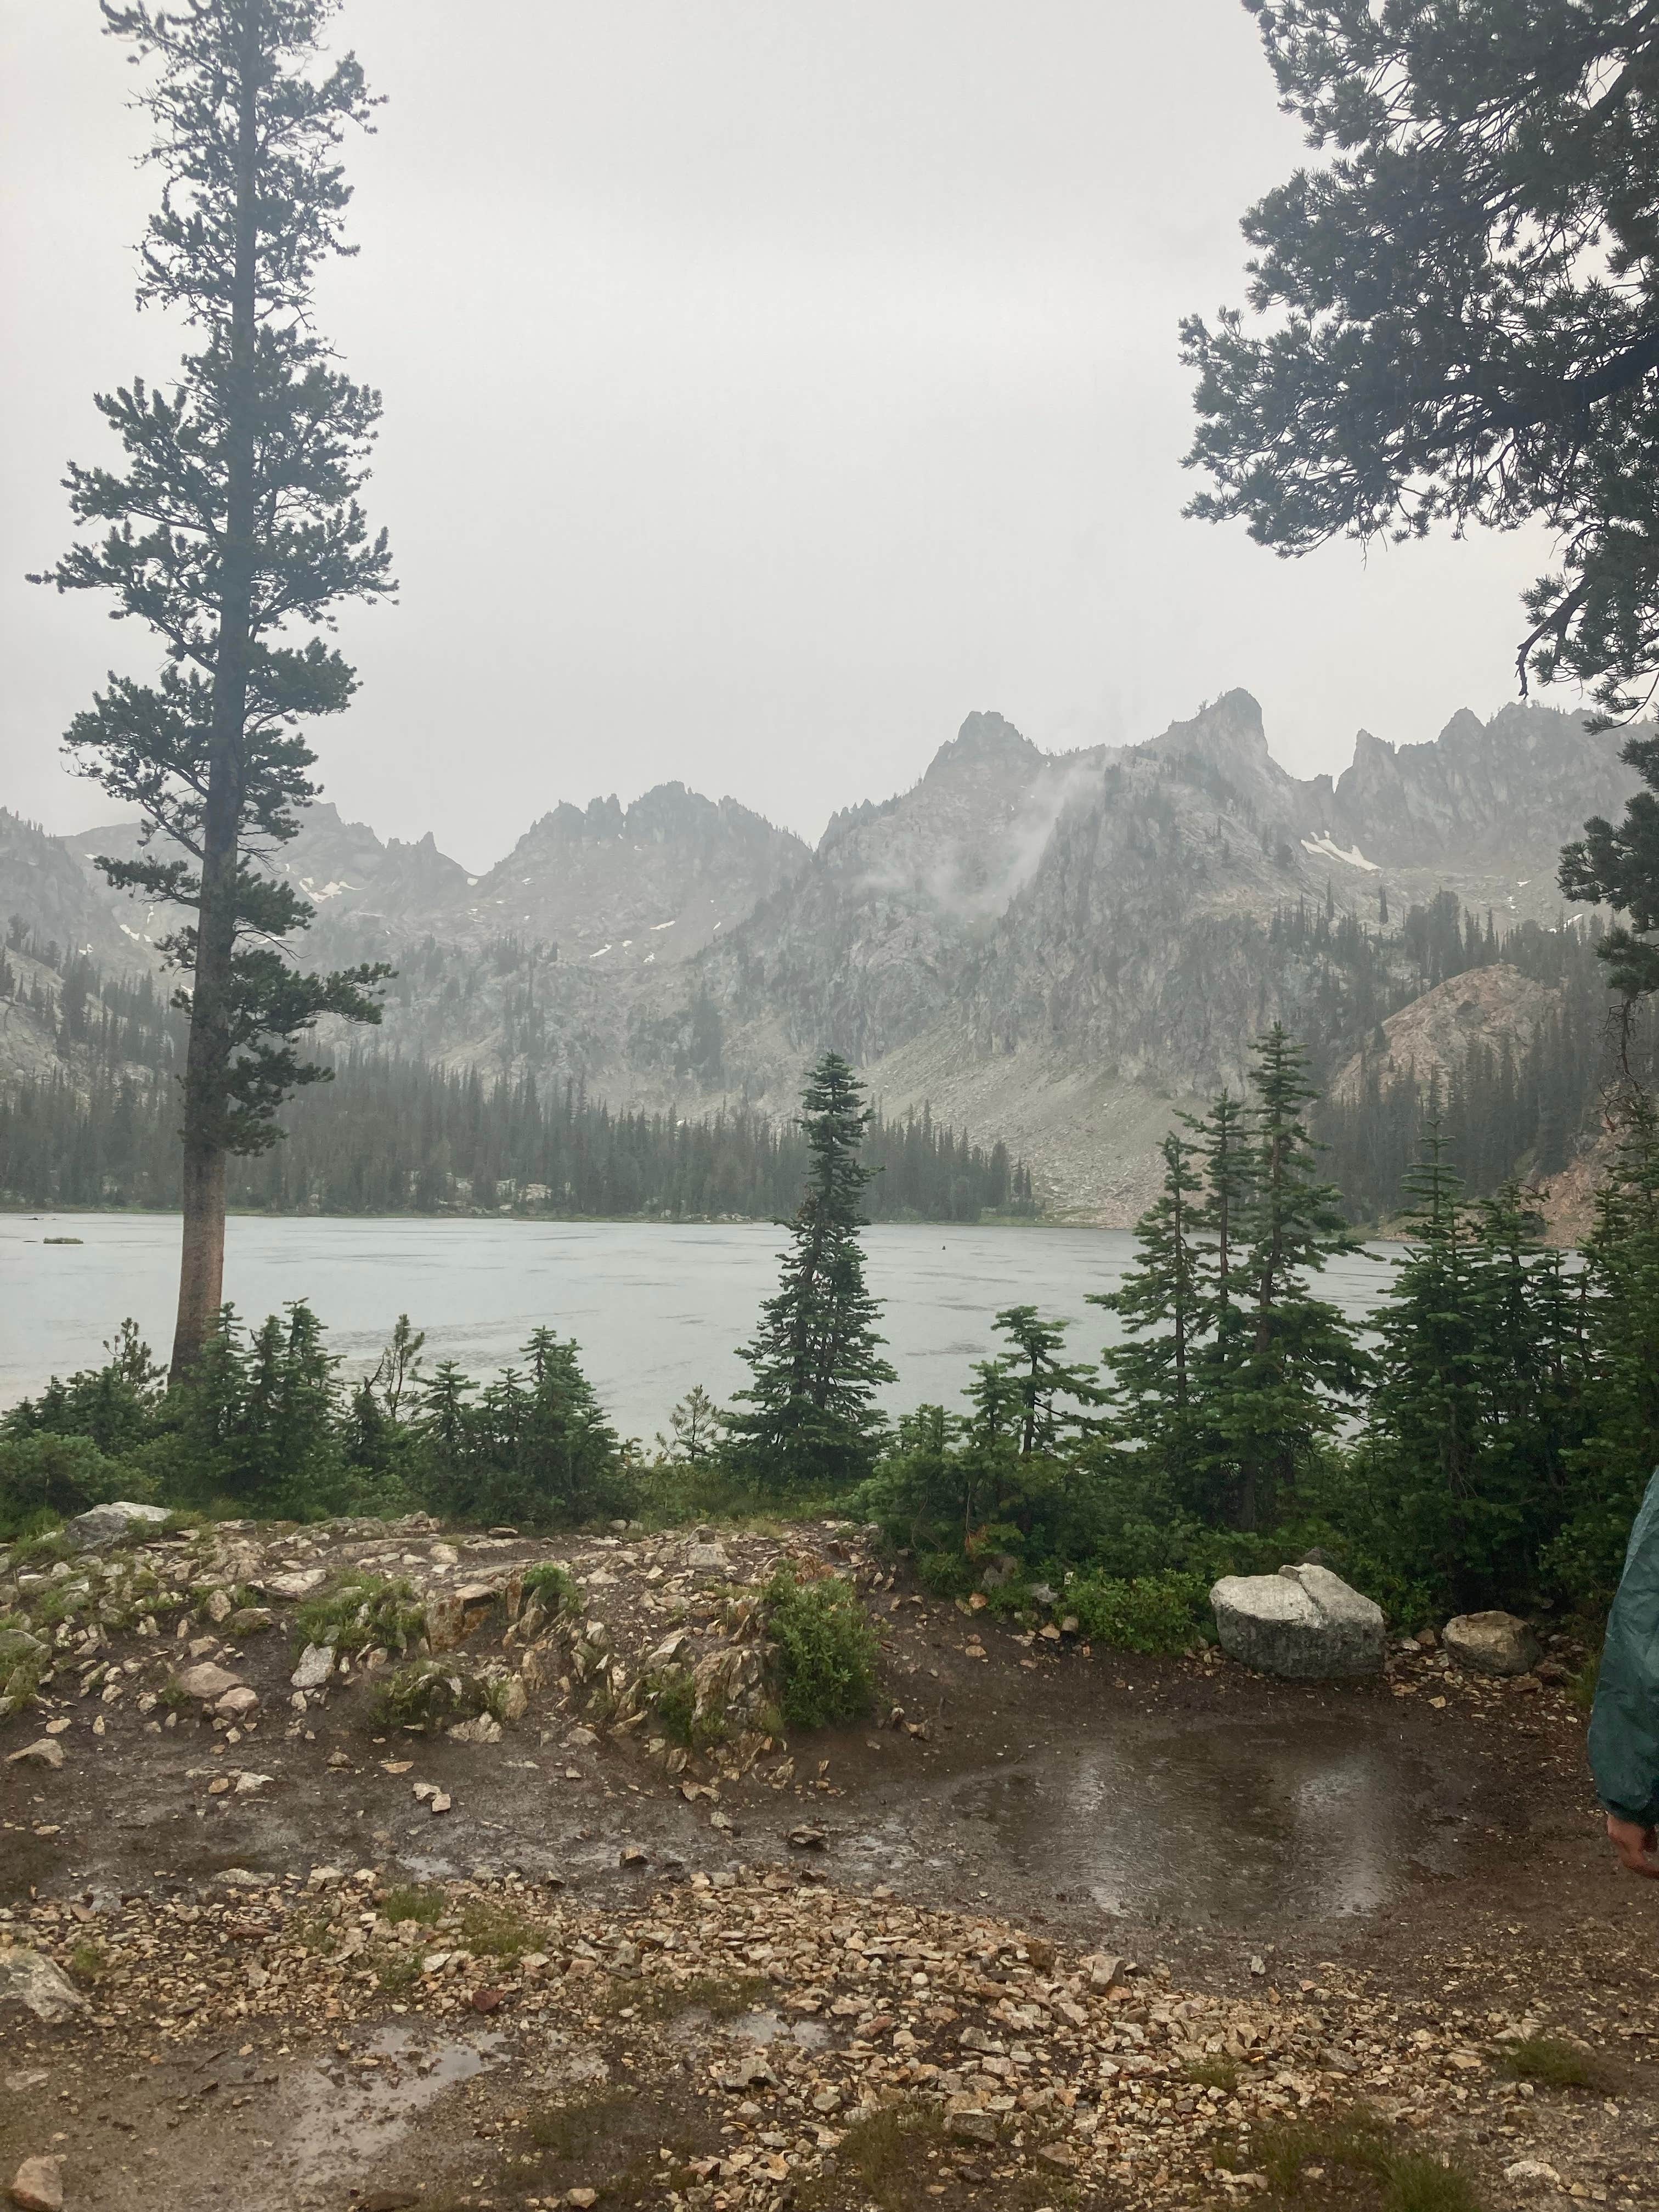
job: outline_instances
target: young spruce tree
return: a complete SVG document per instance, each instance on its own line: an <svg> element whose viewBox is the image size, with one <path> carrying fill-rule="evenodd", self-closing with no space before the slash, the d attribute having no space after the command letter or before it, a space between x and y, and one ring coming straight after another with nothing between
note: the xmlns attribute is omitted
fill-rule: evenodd
<svg viewBox="0 0 1659 2212"><path fill-rule="evenodd" d="M1367 1381L1369 1363L1340 1310L1312 1294L1310 1279L1333 1257L1358 1249L1341 1212L1340 1193L1318 1177L1316 1150L1306 1126L1305 1110L1318 1095L1307 1077L1307 1050L1276 1023L1256 1042L1252 1074L1252 1174L1243 1227L1249 1302L1242 1354L1223 1377L1224 1401L1215 1409L1233 1462L1231 1518L1243 1531L1269 1526L1294 1492L1298 1474L1314 1446L1338 1426L1340 1401L1357 1398Z"/></svg>
<svg viewBox="0 0 1659 2212"><path fill-rule="evenodd" d="M1090 1302L1119 1316L1129 1334L1125 1340L1107 1348L1103 1357L1112 1377L1113 1429L1152 1454L1180 1491L1183 1486L1193 1416L1194 1372L1204 1331L1213 1323L1214 1301L1206 1294L1203 1270L1207 1255L1198 1243L1203 1186L1194 1170L1196 1150L1190 1139L1172 1130L1162 1142L1164 1174L1161 1194L1135 1226L1138 1261L1115 1291L1091 1295ZM1232 1107L1224 1094L1215 1111Z"/></svg>
<svg viewBox="0 0 1659 2212"><path fill-rule="evenodd" d="M853 1070L831 1051L815 1066L804 1089L802 1121L811 1157L807 1188L793 1222L778 1293L764 1305L756 1339L742 1351L754 1379L738 1395L728 1425L736 1449L766 1486L787 1490L860 1479L869 1471L880 1425L873 1393L896 1374L879 1352L878 1305L865 1288L860 1197L873 1175L860 1158L865 1128L873 1116Z"/></svg>
<svg viewBox="0 0 1659 2212"><path fill-rule="evenodd" d="M154 684L117 675L71 726L65 744L84 773L142 812L155 856L100 863L112 884L184 911L162 950L190 979L178 1001L191 1015L182 1112L183 1254L172 1375L180 1380L199 1359L221 1308L227 1158L269 1146L283 1098L328 1071L301 1060L295 1042L324 1013L374 1022L377 967L321 976L299 972L281 942L309 922L311 908L256 864L297 831L294 810L316 795L301 724L347 706L356 677L338 652L302 632L347 599L375 599L392 589L386 537L371 538L357 500L380 410L379 395L344 376L315 327L313 297L319 264L339 252L348 191L336 151L348 125L367 127L372 106L356 59L321 56L336 0L191 0L177 8L100 0L107 27L153 74L139 100L156 126L149 156L165 180L143 248L139 301L168 307L200 336L170 391L135 381L96 403L125 452L124 471L72 465L66 483L76 521L104 534L73 548L40 582L113 594L118 617L137 617L160 637L165 662Z"/></svg>

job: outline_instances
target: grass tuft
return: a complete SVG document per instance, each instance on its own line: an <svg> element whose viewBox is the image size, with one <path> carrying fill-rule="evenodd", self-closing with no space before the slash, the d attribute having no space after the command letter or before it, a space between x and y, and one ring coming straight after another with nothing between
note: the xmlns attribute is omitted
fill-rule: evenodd
<svg viewBox="0 0 1659 2212"><path fill-rule="evenodd" d="M1547 2037L1530 2037L1507 2043L1503 2048L1500 2069L1513 2080L1531 2081L1549 2087L1591 2091L1604 2094L1613 2086L1607 2068L1590 2053L1572 2044Z"/></svg>
<svg viewBox="0 0 1659 2212"><path fill-rule="evenodd" d="M447 1906L445 1893L440 1889L414 1885L401 1885L388 1890L377 1904L376 1909L380 1917L394 1924L412 1921L428 1927L441 1920Z"/></svg>
<svg viewBox="0 0 1659 2212"><path fill-rule="evenodd" d="M848 2126L834 2156L834 2167L805 2187L799 2200L805 2212L854 2203L873 2204L882 2212L912 2212L918 2200L918 2178L926 2170L929 2153L938 2155L948 2141L940 2110L911 2099L885 2106ZM857 2195L849 2195L848 2183L856 2184Z"/></svg>
<svg viewBox="0 0 1659 2212"><path fill-rule="evenodd" d="M1340 2212L1486 2212L1467 2172L1419 2151L1397 2148L1387 2124L1375 2113L1361 2106L1324 2121L1294 2123L1260 2130L1246 2146L1217 2150L1217 2166L1237 2172L1259 2172L1267 2179L1268 2207L1340 2208Z"/></svg>
<svg viewBox="0 0 1659 2212"><path fill-rule="evenodd" d="M1239 2069L1232 2060L1224 2056L1213 2056L1188 2062L1185 2069L1186 2079L1195 2086L1210 2088L1231 2094L1238 2087Z"/></svg>
<svg viewBox="0 0 1659 2212"><path fill-rule="evenodd" d="M328 1644L343 1653L375 1648L404 1652L425 1632L425 1607L406 1578L386 1579L358 1573L328 1592L319 1594L302 1605L295 1617L295 1635L301 1644Z"/></svg>

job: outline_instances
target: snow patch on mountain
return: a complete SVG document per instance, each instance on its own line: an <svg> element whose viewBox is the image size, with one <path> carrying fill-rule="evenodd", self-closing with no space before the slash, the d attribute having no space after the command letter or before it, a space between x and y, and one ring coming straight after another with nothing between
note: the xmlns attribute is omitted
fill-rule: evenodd
<svg viewBox="0 0 1659 2212"><path fill-rule="evenodd" d="M1304 849L1312 854L1335 860L1367 872L1381 872L1379 865L1365 858L1357 843L1346 851L1340 848L1326 831L1313 838L1302 838L1301 842Z"/></svg>

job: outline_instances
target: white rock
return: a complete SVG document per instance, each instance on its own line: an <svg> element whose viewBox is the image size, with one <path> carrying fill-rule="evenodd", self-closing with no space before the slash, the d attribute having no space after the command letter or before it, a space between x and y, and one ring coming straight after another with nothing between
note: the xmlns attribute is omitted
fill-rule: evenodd
<svg viewBox="0 0 1659 2212"><path fill-rule="evenodd" d="M177 1677L178 1686L189 1697L206 1702L216 1702L228 1692L244 1686L236 1675L213 1663L204 1662L186 1669Z"/></svg>
<svg viewBox="0 0 1659 2212"><path fill-rule="evenodd" d="M247 1685L239 1685L222 1695L215 1703L215 1713L228 1719L240 1719L256 1710L259 1703L258 1693Z"/></svg>
<svg viewBox="0 0 1659 2212"><path fill-rule="evenodd" d="M1210 1591L1219 1641L1228 1655L1261 1672L1290 1678L1311 1679L1369 1674L1381 1670L1385 1653L1385 1629L1382 1609L1322 1565L1306 1564L1282 1567L1277 1575L1223 1577Z"/></svg>
<svg viewBox="0 0 1659 2212"><path fill-rule="evenodd" d="M97 1550L121 1542L131 1533L153 1529L171 1519L171 1510L130 1501L117 1501L98 1505L67 1522L64 1533L79 1551Z"/></svg>
<svg viewBox="0 0 1659 2212"><path fill-rule="evenodd" d="M488 1714L481 1714L474 1717L451 1726L447 1732L452 1739L475 1744L493 1744L501 1741L502 1730L501 1723Z"/></svg>
<svg viewBox="0 0 1659 2212"><path fill-rule="evenodd" d="M267 1579L263 1586L268 1594L286 1600L298 1600L309 1595L325 1581L326 1571L321 1568L288 1571Z"/></svg>
<svg viewBox="0 0 1659 2212"><path fill-rule="evenodd" d="M1504 2179L1511 2183L1532 2182L1555 2186L1560 2186L1560 2177L1555 2169L1541 2160L1528 2158L1517 2160L1503 2169Z"/></svg>
<svg viewBox="0 0 1659 2212"><path fill-rule="evenodd" d="M53 1962L29 1947L18 1946L0 1949L0 2004L21 2004L37 2018L53 2025L87 2008L85 2000Z"/></svg>
<svg viewBox="0 0 1659 2212"><path fill-rule="evenodd" d="M299 1662L290 1678L292 1688L307 1691L323 1687L329 1681L334 1668L335 1654L333 1647L325 1644L307 1644L303 1650Z"/></svg>
<svg viewBox="0 0 1659 2212"><path fill-rule="evenodd" d="M7 1763L12 1765L38 1765L55 1771L63 1768L64 1755L61 1746L54 1738L45 1737L8 1755Z"/></svg>

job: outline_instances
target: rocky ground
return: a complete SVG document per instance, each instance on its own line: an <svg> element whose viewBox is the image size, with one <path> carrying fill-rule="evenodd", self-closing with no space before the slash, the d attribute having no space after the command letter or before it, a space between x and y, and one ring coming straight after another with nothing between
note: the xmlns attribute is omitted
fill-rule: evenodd
<svg viewBox="0 0 1659 2212"><path fill-rule="evenodd" d="M555 1545L447 1533L421 1521L287 1531L224 1525L70 1559L0 1557L0 2176L21 2203L104 2212L614 2205L753 2208L1349 2206L1391 2212L1656 2203L1656 1895L1614 1872L1596 1834L1565 1644L1517 1682L1464 1675L1437 1647L1396 1648L1381 1681L1320 1688L1261 1680L1209 1652L1164 1662L1087 1650L1055 1608L1023 1621L929 1597L847 1526L595 1536ZM779 1562L853 1578L883 1635L879 1705L859 1729L787 1736L775 1706L759 1590Z"/></svg>

